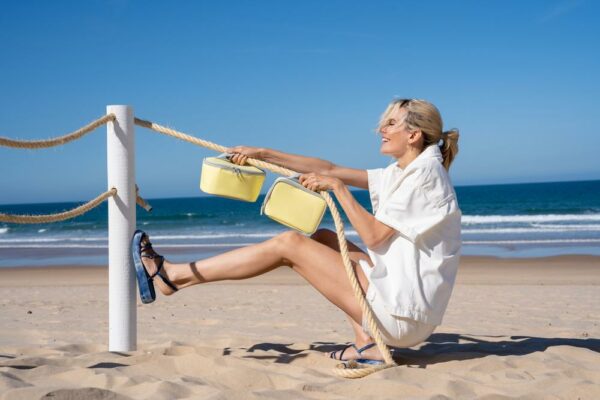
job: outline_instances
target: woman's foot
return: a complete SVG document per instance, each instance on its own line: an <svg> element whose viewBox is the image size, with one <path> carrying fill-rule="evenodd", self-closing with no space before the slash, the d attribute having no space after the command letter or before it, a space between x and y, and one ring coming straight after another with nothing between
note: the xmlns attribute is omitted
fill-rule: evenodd
<svg viewBox="0 0 600 400"><path fill-rule="evenodd" d="M149 279L160 291L164 295L170 295L178 290L178 286L173 281L169 275L168 270L170 264L166 261L164 257L155 252L147 234L143 232L139 244L139 257L147 274ZM159 279L153 279L157 277Z"/></svg>
<svg viewBox="0 0 600 400"><path fill-rule="evenodd" d="M376 363L383 362L383 358L375 343L362 344L360 347L356 344L351 344L340 350L329 353L329 357L341 361L347 361L354 360L358 362L368 363L369 362Z"/></svg>

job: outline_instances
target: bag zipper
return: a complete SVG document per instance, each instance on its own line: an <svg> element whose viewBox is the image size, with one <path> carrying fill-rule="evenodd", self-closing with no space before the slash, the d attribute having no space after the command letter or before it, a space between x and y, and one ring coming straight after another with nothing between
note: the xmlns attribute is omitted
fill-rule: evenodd
<svg viewBox="0 0 600 400"><path fill-rule="evenodd" d="M211 162L210 160L204 159L204 163L211 166L228 170L233 171L237 174L241 174L258 175L265 175L265 172L261 170L261 172L244 170L238 167L234 167L233 165L225 165Z"/></svg>

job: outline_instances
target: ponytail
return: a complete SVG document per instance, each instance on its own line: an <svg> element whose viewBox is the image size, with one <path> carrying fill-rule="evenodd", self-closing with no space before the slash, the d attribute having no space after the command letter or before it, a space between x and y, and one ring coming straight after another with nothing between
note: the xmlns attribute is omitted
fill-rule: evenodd
<svg viewBox="0 0 600 400"><path fill-rule="evenodd" d="M456 156L458 152L458 145L459 133L458 129L450 129L452 130L442 132L442 142L439 146L442 154L443 160L443 164L446 170L449 170L451 164Z"/></svg>
<svg viewBox="0 0 600 400"><path fill-rule="evenodd" d="M450 166L458 152L458 145L459 133L458 129L452 129L442 132L443 122L439 110L432 104L424 100L416 99L394 99L388 106L381 118L378 131L381 131L389 116L395 109L406 109L406 116L403 122L409 130L421 130L423 137L423 148L421 151L429 146L434 144L438 145L443 158L442 163L445 169L449 170Z"/></svg>

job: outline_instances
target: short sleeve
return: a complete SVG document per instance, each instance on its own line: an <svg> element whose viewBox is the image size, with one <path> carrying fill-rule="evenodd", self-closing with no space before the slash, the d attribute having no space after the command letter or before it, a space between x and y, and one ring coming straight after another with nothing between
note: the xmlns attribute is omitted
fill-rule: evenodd
<svg viewBox="0 0 600 400"><path fill-rule="evenodd" d="M367 169L368 179L368 187L372 208L374 215L377 211L379 206L380 195L384 169L381 168L377 169Z"/></svg>
<svg viewBox="0 0 600 400"><path fill-rule="evenodd" d="M429 231L437 227L452 212L454 207L448 203L452 203L456 204L455 200L452 196L442 199L432 199L428 198L423 187L427 185L422 182L406 181L391 194L389 198L375 216L379 221L393 228L405 237L414 243L416 243L420 236Z"/></svg>

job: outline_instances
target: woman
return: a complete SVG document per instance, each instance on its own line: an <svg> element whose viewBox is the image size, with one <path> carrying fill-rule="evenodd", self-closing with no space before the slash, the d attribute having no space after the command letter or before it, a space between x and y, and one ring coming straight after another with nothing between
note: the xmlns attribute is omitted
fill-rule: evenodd
<svg viewBox="0 0 600 400"><path fill-rule="evenodd" d="M326 161L267 149L239 146L228 149L233 155L232 162L243 165L248 158L261 159L304 174L298 179L302 185L311 190L332 190L367 249L367 253L348 241L351 260L362 288L378 322L384 341L393 347L410 347L425 341L441 321L453 287L460 254L460 210L447 172L457 152L458 131L442 132L442 118L436 107L423 100L401 99L392 101L382 115L378 130L382 138L380 152L397 160L386 168L362 170L338 166ZM154 301L154 283L163 295L170 295L179 289L198 284L230 279L247 279L283 266L291 267L329 300L347 314L355 335L355 343L329 355L333 358L373 364L382 362L382 356L374 343L344 269L335 232L320 228L310 238L295 231L287 231L261 243L252 245L188 264L173 264L154 252L145 232L137 231L132 244L140 292L145 301ZM348 189L348 185L369 190L374 216L360 205Z"/></svg>

